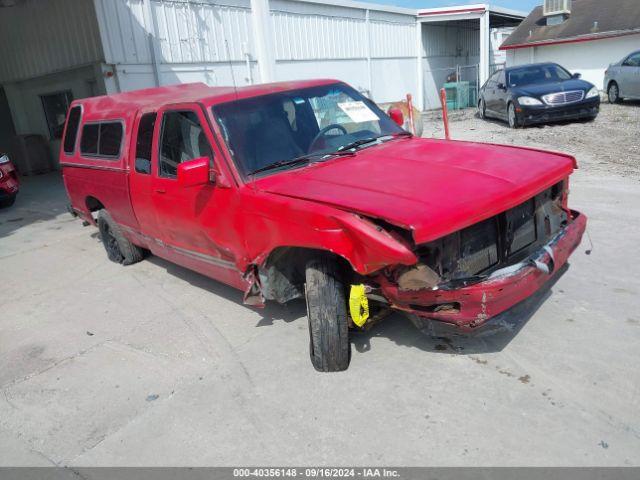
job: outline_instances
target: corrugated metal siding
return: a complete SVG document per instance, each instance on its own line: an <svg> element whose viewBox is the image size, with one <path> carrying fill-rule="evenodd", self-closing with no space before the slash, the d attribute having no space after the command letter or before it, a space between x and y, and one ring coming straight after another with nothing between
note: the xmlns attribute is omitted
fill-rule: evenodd
<svg viewBox="0 0 640 480"><path fill-rule="evenodd" d="M243 44L252 53L251 11L248 4L222 5L208 1L152 0L151 5L157 24L161 63L201 63L244 60ZM368 48L368 40L365 10L281 0L273 3L271 15L275 46L276 60L306 60L366 58ZM150 19L145 16L143 0L98 0L100 14L104 21L109 63L128 64L151 63L151 52L146 32L154 31ZM415 23L413 17L405 15L406 22L389 21L377 19L370 22L371 34L371 52L373 57L409 57L415 55ZM402 15L394 14L388 18L401 19Z"/></svg>
<svg viewBox="0 0 640 480"><path fill-rule="evenodd" d="M310 15L279 11L273 11L272 16L275 41L276 60L302 60L366 58L369 40L366 20L352 17L317 15ZM402 58L415 56L416 52L415 32L416 24L381 21L370 21L371 57L376 58Z"/></svg>
<svg viewBox="0 0 640 480"><path fill-rule="evenodd" d="M200 3L190 3L155 1L151 3L156 16L163 63L199 63L203 62L240 61L244 59L243 42L251 52L251 11L247 8Z"/></svg>
<svg viewBox="0 0 640 480"><path fill-rule="evenodd" d="M374 58L404 58L416 56L416 24L400 23L381 21L370 21L371 35L371 56Z"/></svg>
<svg viewBox="0 0 640 480"><path fill-rule="evenodd" d="M99 61L102 57L102 49L92 2L87 0L25 0L12 7L0 8L0 82L14 81L38 76Z"/></svg>
<svg viewBox="0 0 640 480"><path fill-rule="evenodd" d="M106 50L108 54L107 63L150 63L151 57L149 43L145 29L144 6L142 0L102 0L95 5L100 9L98 13L103 23L104 28L107 33L106 40Z"/></svg>
<svg viewBox="0 0 640 480"><path fill-rule="evenodd" d="M365 58L367 53L366 21L351 18L316 15L303 15L277 11L272 13L276 60L346 59L353 58Z"/></svg>
<svg viewBox="0 0 640 480"><path fill-rule="evenodd" d="M185 64L230 61L242 61L244 57L243 43L250 53L252 44L251 25L251 9L240 5L221 5L206 1L151 0L151 15L156 19L160 58L158 62L169 64ZM99 0L99 6L104 23L106 40L108 44L108 62L119 64L149 64L152 60L148 33L153 31L152 18L145 14L143 0Z"/></svg>

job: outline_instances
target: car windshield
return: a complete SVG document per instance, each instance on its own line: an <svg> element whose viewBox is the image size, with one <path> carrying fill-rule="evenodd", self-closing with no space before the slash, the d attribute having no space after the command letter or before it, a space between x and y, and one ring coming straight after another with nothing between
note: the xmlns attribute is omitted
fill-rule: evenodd
<svg viewBox="0 0 640 480"><path fill-rule="evenodd" d="M557 65L550 64L548 65L537 65L520 68L509 71L508 78L509 86L514 87L533 84L557 82L570 79L571 75L567 70Z"/></svg>
<svg viewBox="0 0 640 480"><path fill-rule="evenodd" d="M219 124L228 147L239 170L246 175L274 164L292 167L302 163L289 161L308 155L321 158L323 153L327 154L350 148L364 148L377 142L368 139L389 137L404 132L371 101L346 84L331 84L321 86L275 93L221 104L213 107L214 116Z"/></svg>

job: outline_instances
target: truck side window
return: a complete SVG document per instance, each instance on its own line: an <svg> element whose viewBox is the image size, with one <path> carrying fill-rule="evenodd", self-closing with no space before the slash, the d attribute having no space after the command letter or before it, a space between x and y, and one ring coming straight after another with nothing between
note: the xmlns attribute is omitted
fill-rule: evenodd
<svg viewBox="0 0 640 480"><path fill-rule="evenodd" d="M122 124L117 122L106 122L100 124L99 149L99 155L103 157L118 157L120 152L120 147L122 142L123 128Z"/></svg>
<svg viewBox="0 0 640 480"><path fill-rule="evenodd" d="M67 124L67 128L64 139L64 152L68 154L72 154L74 152L81 113L81 106L74 106L70 111L68 118Z"/></svg>
<svg viewBox="0 0 640 480"><path fill-rule="evenodd" d="M147 174L151 174L151 159L153 135L157 114L154 112L144 114L140 120L137 136L135 162L135 171L138 173Z"/></svg>
<svg viewBox="0 0 640 480"><path fill-rule="evenodd" d="M84 125L82 131L82 135L80 145L80 150L82 154L97 155L98 151L99 128L99 124L96 123L92 124L88 124Z"/></svg>
<svg viewBox="0 0 640 480"><path fill-rule="evenodd" d="M197 116L194 111L169 111L164 113L162 121L159 166L159 175L163 177L176 178L178 165L183 162L206 156L212 159L212 150Z"/></svg>
<svg viewBox="0 0 640 480"><path fill-rule="evenodd" d="M90 123L83 126L80 144L80 150L83 155L101 157L107 159L118 158L122 142L123 132L123 126L121 122L103 122L101 123Z"/></svg>

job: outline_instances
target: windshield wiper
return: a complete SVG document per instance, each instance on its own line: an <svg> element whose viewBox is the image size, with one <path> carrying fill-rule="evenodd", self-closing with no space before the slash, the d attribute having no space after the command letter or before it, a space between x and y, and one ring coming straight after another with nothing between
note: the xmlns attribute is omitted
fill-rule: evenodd
<svg viewBox="0 0 640 480"><path fill-rule="evenodd" d="M248 175L254 175L258 173L275 169L282 167L304 164L311 162L314 158L318 157L322 158L332 156L351 156L355 154L352 152L343 152L339 151L335 152L314 153L297 157L287 160L282 160L259 168L249 173Z"/></svg>
<svg viewBox="0 0 640 480"><path fill-rule="evenodd" d="M278 168L287 166L291 166L306 163L307 163L311 160L307 157L299 157L288 160L284 160L278 161L273 163L259 168L249 173L249 175L254 175L258 173Z"/></svg>
<svg viewBox="0 0 640 480"><path fill-rule="evenodd" d="M340 152L353 149L366 144L374 142L380 138L388 136L386 135L380 135L382 136L371 137L360 139L347 144L342 146L338 148L338 152Z"/></svg>
<svg viewBox="0 0 640 480"><path fill-rule="evenodd" d="M412 137L415 135L410 132L405 130L402 130L402 131L391 135L395 138L402 137Z"/></svg>
<svg viewBox="0 0 640 480"><path fill-rule="evenodd" d="M382 138L388 138L390 139L402 137L411 137L414 135L407 131L402 131L394 134L388 134L371 137L360 139L340 147L337 152L340 152L353 149L366 144L372 143Z"/></svg>

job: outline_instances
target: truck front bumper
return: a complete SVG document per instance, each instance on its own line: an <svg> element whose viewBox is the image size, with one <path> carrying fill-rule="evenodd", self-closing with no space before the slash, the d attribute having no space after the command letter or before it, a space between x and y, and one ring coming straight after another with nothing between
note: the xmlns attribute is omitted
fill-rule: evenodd
<svg viewBox="0 0 640 480"><path fill-rule="evenodd" d="M381 285L383 294L393 308L415 314L420 317L452 324L464 330L472 330L482 325L491 318L507 310L532 295L556 274L567 261L570 255L580 243L585 230L587 221L586 216L578 212L572 211L572 221L543 247L523 261L496 271L479 283L455 289L443 289L412 291L402 291L395 285L386 282Z"/></svg>

